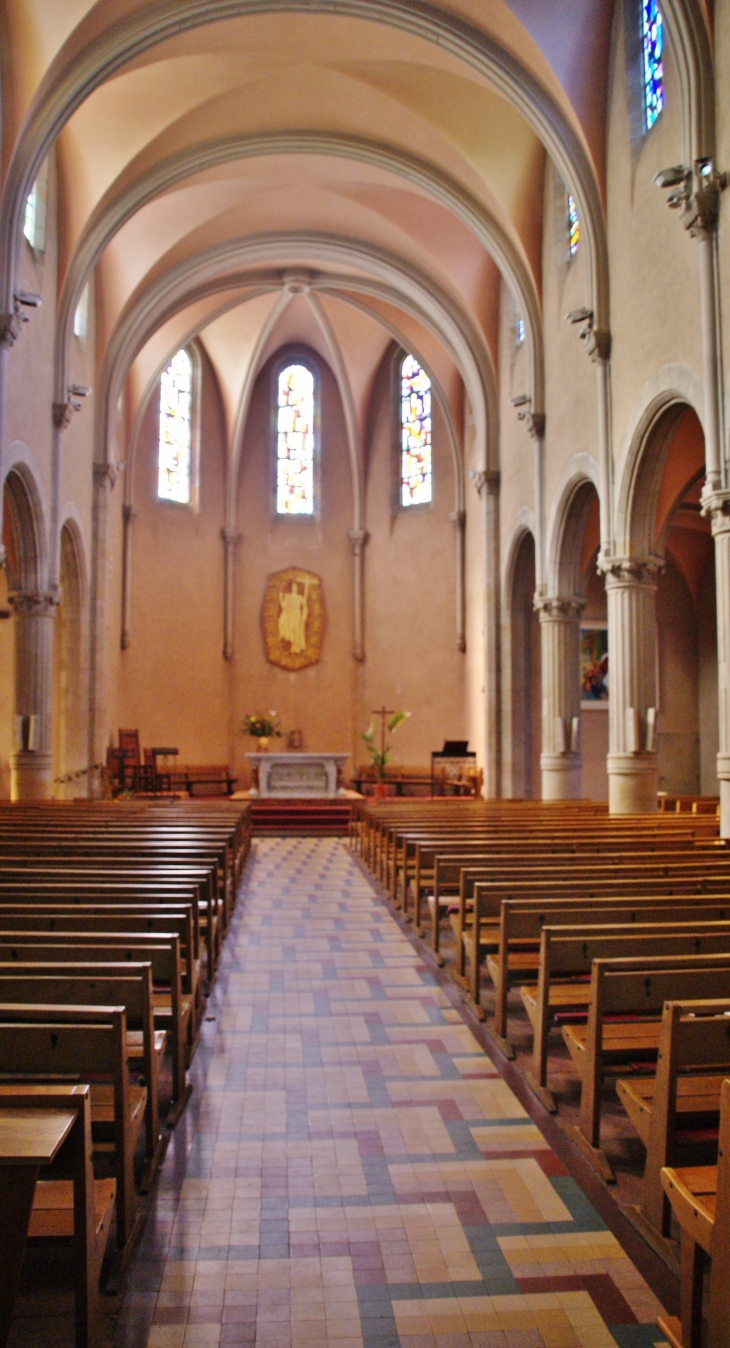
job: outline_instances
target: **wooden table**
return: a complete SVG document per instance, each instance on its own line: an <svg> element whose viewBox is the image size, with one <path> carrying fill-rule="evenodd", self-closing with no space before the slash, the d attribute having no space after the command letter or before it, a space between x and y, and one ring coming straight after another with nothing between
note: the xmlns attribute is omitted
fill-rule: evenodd
<svg viewBox="0 0 730 1348"><path fill-rule="evenodd" d="M51 1164L72 1129L77 1116L75 1111L63 1109L34 1110L16 1109L0 1109L0 1270L0 1348L5 1348L24 1254L39 1167Z"/></svg>

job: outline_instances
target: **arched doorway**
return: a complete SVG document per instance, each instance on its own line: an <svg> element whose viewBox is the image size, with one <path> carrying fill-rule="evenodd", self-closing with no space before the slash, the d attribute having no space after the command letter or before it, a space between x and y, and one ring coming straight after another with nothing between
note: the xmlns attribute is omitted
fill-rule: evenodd
<svg viewBox="0 0 730 1348"><path fill-rule="evenodd" d="M9 713L9 726L5 744L9 749L11 799L47 798L51 793L52 773L50 676L55 598L44 590L45 564L45 539L39 493L30 471L21 462L9 471L5 480L3 498L3 538L9 610L13 615L11 636L6 641L6 656L12 651L12 675L5 669L5 700Z"/></svg>
<svg viewBox="0 0 730 1348"><path fill-rule="evenodd" d="M82 712L83 702L82 639L83 583L77 533L73 525L68 521L61 530L60 546L59 598L54 637L53 688L53 750L55 795L62 799L85 793L86 784L74 775L84 767L85 755Z"/></svg>
<svg viewBox="0 0 730 1348"><path fill-rule="evenodd" d="M514 556L508 605L507 664L505 683L505 706L507 718L505 781L508 795L514 798L539 799L541 794L540 760L541 742L541 644L539 618L534 606L535 582L535 545L532 533L526 531L518 543Z"/></svg>

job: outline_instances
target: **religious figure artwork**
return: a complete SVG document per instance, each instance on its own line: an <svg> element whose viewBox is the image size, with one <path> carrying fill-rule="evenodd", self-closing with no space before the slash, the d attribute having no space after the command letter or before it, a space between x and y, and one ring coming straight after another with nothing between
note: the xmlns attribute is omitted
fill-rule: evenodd
<svg viewBox="0 0 730 1348"><path fill-rule="evenodd" d="M271 663L285 669L295 671L319 662L325 625L325 611L320 577L303 569L292 567L269 576L262 611L262 620L267 659Z"/></svg>
<svg viewBox="0 0 730 1348"><path fill-rule="evenodd" d="M609 674L608 633L606 624L595 623L581 628L580 659L581 707L587 708L602 706L607 708L609 697Z"/></svg>

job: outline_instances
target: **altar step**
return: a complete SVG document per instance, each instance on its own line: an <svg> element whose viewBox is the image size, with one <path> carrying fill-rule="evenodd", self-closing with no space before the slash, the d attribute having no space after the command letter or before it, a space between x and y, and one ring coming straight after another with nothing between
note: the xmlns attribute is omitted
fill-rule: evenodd
<svg viewBox="0 0 730 1348"><path fill-rule="evenodd" d="M348 800L319 799L315 800L297 799L280 800L268 798L251 800L252 827L254 835L279 834L320 835L347 835L351 806Z"/></svg>

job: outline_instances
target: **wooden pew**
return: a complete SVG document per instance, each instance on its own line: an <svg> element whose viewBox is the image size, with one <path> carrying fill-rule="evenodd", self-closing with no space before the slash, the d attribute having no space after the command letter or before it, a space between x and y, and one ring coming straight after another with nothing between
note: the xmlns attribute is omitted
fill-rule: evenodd
<svg viewBox="0 0 730 1348"><path fill-rule="evenodd" d="M117 1246L122 1266L127 1262L141 1227L141 1217L137 1214L133 1168L134 1152L143 1117L145 1090L130 1086L127 1058L126 1016L123 1008L17 1005L0 1005L0 1072L5 1080L15 1078L14 1084L25 1083L30 1078L52 1082L61 1077L82 1082L91 1078L106 1079L111 1083L112 1118L110 1132L113 1143L117 1206Z"/></svg>
<svg viewBox="0 0 730 1348"><path fill-rule="evenodd" d="M690 1142L692 1128L702 1127L704 1135L718 1124L722 1081L730 1074L730 999L664 1003L656 1072L654 1076L619 1079L616 1084L618 1097L646 1148L646 1162L641 1205L633 1214L642 1231L654 1243L667 1241L670 1236L670 1206L661 1183L662 1168L676 1163L679 1141Z"/></svg>
<svg viewBox="0 0 730 1348"><path fill-rule="evenodd" d="M574 875L567 879L531 881L479 883L474 888L473 915L470 923L465 915L461 943L468 972L467 985L477 1013L483 1015L480 1002L482 962L496 949L503 902L531 902L537 907L555 907L596 906L601 903L660 906L662 902L730 902L730 877L703 872L698 874L632 878L614 874L593 876L590 882L579 882ZM500 1041L506 1034L506 996L501 996L496 1005L495 1037ZM457 915L454 926L461 927L461 916ZM509 1052L506 1040L501 1049ZM457 960L457 978L460 967Z"/></svg>
<svg viewBox="0 0 730 1348"><path fill-rule="evenodd" d="M26 1240L74 1242L75 1348L95 1348L99 1343L99 1280L115 1202L116 1184L113 1179L94 1180L91 1165L90 1092L89 1085L0 1085L0 1266L4 1270L0 1285L0 1348L6 1343ZM38 1150L37 1126L59 1115L72 1117L69 1132L54 1156L52 1146L42 1156ZM71 1178L36 1179L40 1165L57 1160Z"/></svg>
<svg viewBox="0 0 730 1348"><path fill-rule="evenodd" d="M537 985L523 985L520 996L533 1026L533 1068L525 1075L528 1083L551 1113L557 1109L547 1086L547 1038L552 1016L559 1011L578 1013L587 1012L591 993L590 978L593 960L640 959L644 956L684 956L730 954L730 920L696 921L685 909L672 917L662 910L661 920L621 923L619 913L614 914L617 920L609 925L599 920L599 914L594 912L592 921L583 923L581 932L577 934L574 926L547 925L542 931Z"/></svg>
<svg viewBox="0 0 730 1348"><path fill-rule="evenodd" d="M175 934L125 934L123 942L117 935L97 932L61 934L52 939L47 933L21 932L4 932L0 929L0 964L24 963L63 964L116 964L147 962L152 966L153 991L152 998L155 1025L167 1031L172 1052L173 1098L167 1120L169 1126L174 1128L188 1100L193 1087L186 1081L186 1047L189 1019L192 1012L192 997L182 993L179 939Z"/></svg>
<svg viewBox="0 0 730 1348"><path fill-rule="evenodd" d="M0 1002L14 1005L25 1004L51 1006L123 1006L126 1015L128 1065L137 1072L141 1071L146 1093L145 1112L145 1166L140 1187L142 1192L148 1191L166 1149L167 1139L161 1135L159 1117L159 1067L166 1040L165 1031L154 1031L152 1004L152 969L150 963L89 965L84 964L0 964ZM92 1127L108 1125L110 1104L108 1087L92 1088Z"/></svg>
<svg viewBox="0 0 730 1348"><path fill-rule="evenodd" d="M606 1067L631 1062L656 1062L664 1001L713 999L730 997L730 955L711 955L645 957L592 961L591 992L587 1021L583 1024L563 1026L563 1037L581 1081L581 1099L579 1124L570 1130L574 1140L605 1180L613 1182L613 1171L600 1145L601 1091Z"/></svg>
<svg viewBox="0 0 730 1348"><path fill-rule="evenodd" d="M661 1172L661 1182L681 1231L681 1321L667 1315L659 1317L658 1326L671 1348L730 1348L730 1080L722 1084L718 1158L717 1166L681 1168L666 1167ZM707 1342L703 1344L702 1323L703 1253L712 1260L710 1282Z"/></svg>
<svg viewBox="0 0 730 1348"><path fill-rule="evenodd" d="M0 894L0 929L11 933L24 931L54 936L63 933L75 936L86 931L94 933L99 932L123 938L124 934L178 935L184 971L182 992L193 997L197 1015L190 1015L186 1060L188 1067L198 1040L198 998L202 1000L199 963L194 957L193 916L191 906L160 905L151 908L144 905L80 904L27 904L5 903Z"/></svg>

